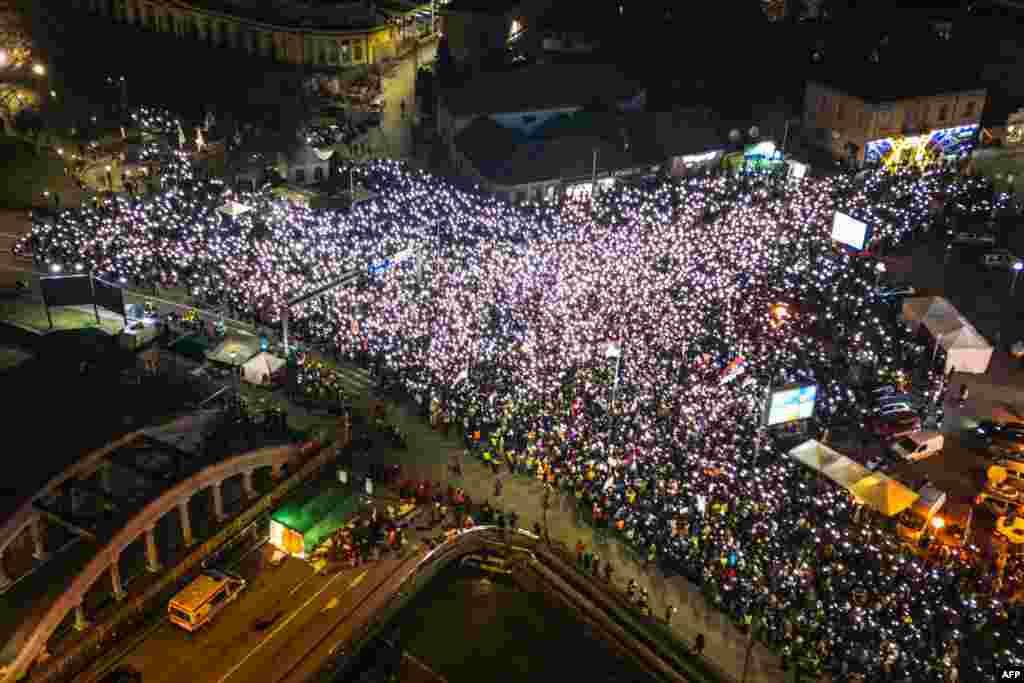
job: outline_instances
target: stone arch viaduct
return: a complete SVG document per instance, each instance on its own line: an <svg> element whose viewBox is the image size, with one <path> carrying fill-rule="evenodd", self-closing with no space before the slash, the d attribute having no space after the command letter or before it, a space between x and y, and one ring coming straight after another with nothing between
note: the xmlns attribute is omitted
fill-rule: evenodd
<svg viewBox="0 0 1024 683"><path fill-rule="evenodd" d="M214 516L217 522L225 519L222 486L231 479L240 478L245 498L251 500L257 496L253 483L254 474L266 467L274 480L280 479L286 468L317 447L315 443L265 448L235 456L208 466L167 489L156 498L148 502L105 542L81 570L67 580L66 588L56 599L36 606L30 611L0 652L0 682L17 681L37 660L42 661L48 657L47 643L59 626L74 612L74 628L85 631L90 626L83 603L89 589L106 575L111 583L111 592L117 601L124 600L127 594L121 575L122 553L135 541L144 539L146 568L150 573L162 570L154 529L164 515L173 514L179 518L184 545L188 547L194 543L188 502L207 489L211 492ZM98 466L98 462L115 450L140 437L137 431L91 454L50 482L35 500L64 481ZM3 526L0 547L6 548L17 535L38 527L40 515L31 499Z"/></svg>

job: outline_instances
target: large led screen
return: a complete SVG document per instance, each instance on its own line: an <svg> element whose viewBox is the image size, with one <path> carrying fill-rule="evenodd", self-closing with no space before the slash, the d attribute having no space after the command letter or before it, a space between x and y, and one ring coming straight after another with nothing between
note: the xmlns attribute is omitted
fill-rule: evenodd
<svg viewBox="0 0 1024 683"><path fill-rule="evenodd" d="M89 304L93 302L93 294L89 275L78 275L47 277L40 278L40 283L44 300L47 305L53 307Z"/></svg>
<svg viewBox="0 0 1024 683"><path fill-rule="evenodd" d="M811 418L814 412L818 387L814 385L801 385L803 386L789 387L773 391L770 399L767 420L767 425L771 426Z"/></svg>
<svg viewBox="0 0 1024 683"><path fill-rule="evenodd" d="M867 237L867 224L861 221L855 219L841 212L836 211L834 217L831 237L833 240L857 250L863 250Z"/></svg>

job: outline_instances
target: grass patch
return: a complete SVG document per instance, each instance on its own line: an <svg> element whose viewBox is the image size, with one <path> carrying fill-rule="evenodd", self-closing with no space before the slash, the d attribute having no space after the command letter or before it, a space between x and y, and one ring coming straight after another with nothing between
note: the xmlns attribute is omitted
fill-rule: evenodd
<svg viewBox="0 0 1024 683"><path fill-rule="evenodd" d="M45 333L51 331L47 317L45 305L41 304L17 300L0 300L0 320L35 333ZM123 327L123 320L100 317L101 324L97 325L94 314L76 308L51 308L54 330L72 330L86 328L99 328L111 334L118 334Z"/></svg>
<svg viewBox="0 0 1024 683"><path fill-rule="evenodd" d="M64 163L59 159L51 158L45 150L41 150L37 153L35 146L23 139L9 136L0 136L0 177L4 177L4 182L0 184L0 208L23 209L40 203L41 193L49 187L55 187L64 179Z"/></svg>

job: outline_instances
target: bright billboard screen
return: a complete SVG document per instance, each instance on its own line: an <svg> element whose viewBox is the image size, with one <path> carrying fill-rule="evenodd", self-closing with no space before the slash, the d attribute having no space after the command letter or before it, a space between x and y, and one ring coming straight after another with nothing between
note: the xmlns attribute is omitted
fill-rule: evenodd
<svg viewBox="0 0 1024 683"><path fill-rule="evenodd" d="M855 219L843 213L836 211L834 217L831 237L833 240L857 250L861 250L864 248L867 236L867 224L861 221Z"/></svg>
<svg viewBox="0 0 1024 683"><path fill-rule="evenodd" d="M771 426L811 418L814 411L818 389L817 385L805 385L785 388L773 391L770 399L767 420L767 425Z"/></svg>

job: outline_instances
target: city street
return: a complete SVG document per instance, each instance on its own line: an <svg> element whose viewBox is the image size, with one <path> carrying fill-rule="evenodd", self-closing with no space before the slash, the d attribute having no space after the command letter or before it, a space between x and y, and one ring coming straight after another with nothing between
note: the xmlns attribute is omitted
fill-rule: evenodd
<svg viewBox="0 0 1024 683"><path fill-rule="evenodd" d="M433 60L436 54L437 40L432 40L422 44L403 59L399 60L390 75L386 74L382 79L382 87L385 103L381 130L384 138L388 156L405 159L411 158L413 154L412 126L418 115L415 92L415 82L418 66ZM401 105L404 100L406 108L405 117L402 116Z"/></svg>
<svg viewBox="0 0 1024 683"><path fill-rule="evenodd" d="M329 648L349 636L352 625L345 622L372 594L374 600L384 600L391 591L378 589L399 579L422 555L417 551L408 552L401 559L389 558L359 567L318 575L307 562L288 557L277 568L268 563L273 547L263 545L244 557L233 569L250 583L235 602L228 606L211 622L195 633L189 633L162 617L134 643L127 641L131 650L115 663L129 665L140 671L146 683L168 683L185 680L207 683L227 683L284 681L309 662L304 661L311 651L326 643ZM91 683L116 664L105 659L78 679Z"/></svg>

